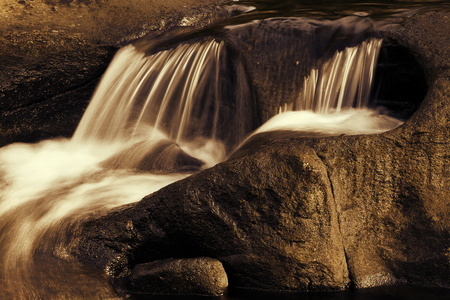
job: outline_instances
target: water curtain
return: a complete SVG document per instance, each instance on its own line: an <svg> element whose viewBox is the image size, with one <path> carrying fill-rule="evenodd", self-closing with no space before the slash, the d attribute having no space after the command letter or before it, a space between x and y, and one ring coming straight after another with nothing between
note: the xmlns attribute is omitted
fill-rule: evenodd
<svg viewBox="0 0 450 300"><path fill-rule="evenodd" d="M376 64L382 43L382 39L371 39L353 47L348 47L341 51L337 51L330 59L326 61L318 68L312 69L309 75L304 79L303 86L295 102L287 104L279 110L281 111L292 111L309 110L321 113L327 113L333 111L338 112L345 108L365 108L369 106L370 99Z"/></svg>
<svg viewBox="0 0 450 300"><path fill-rule="evenodd" d="M224 42L218 42L213 39L206 39L199 42L183 43L172 49L160 51L152 55L139 51L132 44L119 51L104 76L92 100L73 137L74 141L80 143L94 140L106 143L121 143L125 141L146 139L151 140L166 138L180 143L199 138L219 140L228 145L235 144L253 129L243 114L249 113L244 108L252 109L245 103L251 99L243 71L239 64L231 65ZM233 128L230 132L225 126Z"/></svg>

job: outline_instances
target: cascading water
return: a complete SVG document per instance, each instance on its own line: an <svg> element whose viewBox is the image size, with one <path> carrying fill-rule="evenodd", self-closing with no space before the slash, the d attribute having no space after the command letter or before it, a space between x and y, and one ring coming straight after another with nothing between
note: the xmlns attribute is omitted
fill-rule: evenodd
<svg viewBox="0 0 450 300"><path fill-rule="evenodd" d="M84 271L73 265L61 245L76 229L74 223L93 214L99 214L113 207L136 201L148 194L205 167L209 167L224 159L226 148L236 143L252 130L251 118L246 118L230 109L230 105L246 113L245 107L252 107L242 101L249 101L247 86L223 79L224 74L232 73L235 78L239 77L239 64L231 70L227 67L226 53L223 44L209 40L181 45L174 49L162 51L148 56L131 45L120 50L105 74L79 126L71 140L45 141L34 145L12 144L0 150L1 171L0 232L0 285L9 287L0 291L0 298L20 298L39 297L43 286L56 285L45 289L47 297L91 298L93 294L101 293L103 298L111 292L106 282L103 286L93 279L91 284L99 286L100 292L92 288L84 289L80 286L90 285L80 278ZM46 253L47 257L58 257L59 265L52 260L42 263L39 253ZM64 270L59 275L57 270L41 274L42 270L53 267ZM226 121L229 126L235 126L236 130L228 132L223 128ZM65 276L66 272L75 272L76 276ZM62 296L58 285L62 285L64 292Z"/></svg>
<svg viewBox="0 0 450 300"><path fill-rule="evenodd" d="M198 142L197 146L185 147L189 151L205 143L216 143L217 148L228 148L235 145L254 129L250 102L252 97L238 61L235 66L229 66L228 55L223 42L217 42L211 38L206 40L189 44L185 43L173 49L164 50L148 56L131 45L123 48L112 62L92 100L73 137L74 143L84 143L92 141L110 144L136 143L142 141L158 141L162 139L169 139L180 145ZM224 158L224 153L215 153L216 163ZM226 77L231 76L240 79L236 82Z"/></svg>
<svg viewBox="0 0 450 300"><path fill-rule="evenodd" d="M297 99L289 110L312 110L322 113L326 113L333 109L338 112L343 109L351 107L362 108L368 107L377 58L382 44L382 40L376 39L372 39L354 47L349 47L341 51L337 51L333 57L322 65L320 69L313 69L308 77L304 81L303 87Z"/></svg>
<svg viewBox="0 0 450 300"><path fill-rule="evenodd" d="M217 88L210 86L218 84L218 75L220 71L220 53L224 45L212 40L206 43L183 44L172 50L161 51L154 55L146 57L145 53L139 52L132 46L127 46L118 54L105 75L103 81L92 100L72 139L77 142L82 142L86 140L99 140L112 143L130 139L145 133L150 137L158 137L157 131L178 142L186 135L188 130L194 130L205 131L206 128L197 128L189 124L194 105L200 106L193 101L202 96L201 93L214 92L207 107L200 107L198 118L212 118L212 126L211 139L215 136L214 128L217 127L219 97ZM141 128L144 124L151 125L154 131L143 133ZM214 112L209 115L209 110Z"/></svg>
<svg viewBox="0 0 450 300"><path fill-rule="evenodd" d="M94 214L101 214L113 207L140 200L144 196L168 184L221 161L254 129L258 119L252 91L240 56L232 54L225 37L221 42L210 37L203 40L183 43L170 49L143 51L131 44L120 50L110 65L72 139L48 141L33 145L13 144L0 149L1 174L0 215L0 285L6 287L0 294L3 298L65 298L114 297L112 292L103 277L84 271L72 261L63 246L68 238L76 242L76 223ZM368 109L373 73L381 43L380 39L368 39L359 44L337 50L329 59L321 58L309 71L309 75L289 74L295 82L289 84L302 86L291 102L286 102L280 109L282 113L267 123L257 132L280 129L327 132L331 134L377 133L398 126L400 122L378 114ZM86 287L88 281L94 283Z"/></svg>
<svg viewBox="0 0 450 300"><path fill-rule="evenodd" d="M324 62L319 69L313 69L310 74L304 80L302 89L294 102L284 104L279 110L280 114L274 117L260 127L253 134L266 131L281 130L293 130L324 135L357 134L374 134L384 132L400 126L402 122L395 118L380 113L376 110L369 108L376 63L382 43L381 39L370 39L357 46L349 47L335 53L332 58Z"/></svg>

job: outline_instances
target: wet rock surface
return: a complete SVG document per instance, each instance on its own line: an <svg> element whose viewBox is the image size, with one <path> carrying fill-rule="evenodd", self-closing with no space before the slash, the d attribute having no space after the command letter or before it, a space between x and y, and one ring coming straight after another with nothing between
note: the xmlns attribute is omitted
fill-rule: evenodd
<svg viewBox="0 0 450 300"><path fill-rule="evenodd" d="M223 295L228 286L228 280L224 269L220 261L209 258L203 257L201 258L179 259L170 259L162 260L136 265L133 269L129 278L129 289L132 293L139 294L168 295L190 295L219 296Z"/></svg>
<svg viewBox="0 0 450 300"><path fill-rule="evenodd" d="M134 169L159 174L191 172L200 172L203 162L191 156L184 151L174 142L167 140L163 140L155 143L139 142L124 150L116 154L102 163L103 166L113 169Z"/></svg>
<svg viewBox="0 0 450 300"><path fill-rule="evenodd" d="M358 288L400 284L410 284L449 288L450 248L449 200L450 178L449 170L450 144L448 121L450 114L449 40L446 34L450 28L449 13L435 13L413 17L401 26L394 26L383 33L409 48L426 70L429 89L423 104L404 125L390 132L378 135L311 138L285 133L280 137L260 138L256 144L247 145L225 162L167 187L147 197L140 202L114 210L109 215L84 223L78 246L72 250L80 262L106 271L112 276L127 278L132 267L139 263L171 257L209 256L218 259L223 263L231 285L272 290L346 289L350 281ZM436 39L435 31L442 34L440 39Z"/></svg>

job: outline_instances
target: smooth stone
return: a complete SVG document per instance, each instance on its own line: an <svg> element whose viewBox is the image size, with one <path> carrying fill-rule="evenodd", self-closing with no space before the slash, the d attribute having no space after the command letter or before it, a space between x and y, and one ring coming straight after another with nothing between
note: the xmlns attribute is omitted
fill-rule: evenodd
<svg viewBox="0 0 450 300"><path fill-rule="evenodd" d="M149 263L139 264L134 267L129 278L129 288L132 293L159 295L190 295L219 296L223 295L228 286L228 279L221 262L215 259L204 257L199 258L177 259L169 259L154 261Z"/></svg>

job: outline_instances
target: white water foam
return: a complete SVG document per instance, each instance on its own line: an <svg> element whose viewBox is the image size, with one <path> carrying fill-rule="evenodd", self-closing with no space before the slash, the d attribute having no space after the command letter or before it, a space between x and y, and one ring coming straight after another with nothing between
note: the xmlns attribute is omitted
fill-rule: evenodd
<svg viewBox="0 0 450 300"><path fill-rule="evenodd" d="M37 246L46 247L47 242L42 240L49 230L57 229L64 231L64 222L69 218L82 218L94 213L98 214L114 207L134 202L172 182L178 181L189 174L176 174L158 175L146 173L138 173L127 170L106 170L99 167L99 162L113 152L107 148L77 145L67 139L58 141L45 141L38 144L13 144L0 149L0 160L2 176L0 198L0 218L2 222L0 230L0 249L2 274L9 284L13 285L28 272L28 268L33 265L33 256ZM50 246L56 241L48 241Z"/></svg>
<svg viewBox="0 0 450 300"><path fill-rule="evenodd" d="M377 134L391 130L400 126L403 122L397 119L380 113L376 110L365 108L355 109L357 108L348 108L340 111L331 111L327 113L322 113L310 111L290 111L278 114L272 118L255 131L253 135L264 132L282 130L298 131L330 136L342 135Z"/></svg>

